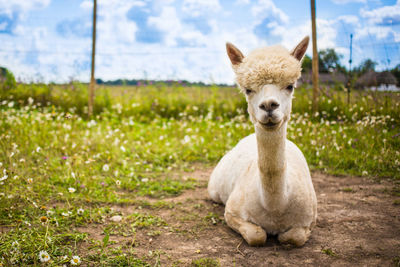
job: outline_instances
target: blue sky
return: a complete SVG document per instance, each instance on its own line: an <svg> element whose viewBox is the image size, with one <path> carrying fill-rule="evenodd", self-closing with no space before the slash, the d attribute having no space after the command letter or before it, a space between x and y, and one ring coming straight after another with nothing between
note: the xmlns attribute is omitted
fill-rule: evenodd
<svg viewBox="0 0 400 267"><path fill-rule="evenodd" d="M233 83L233 76L225 50L225 42L230 41L240 48L245 54L257 47L280 43L290 49L306 35L311 35L310 0L152 0L98 0L98 31L96 63L96 78L101 78L106 80L122 78L133 79L183 79L194 81L225 83ZM90 75L92 0L0 0L0 65L11 69L20 80L28 81L63 82L74 79L88 82ZM317 0L317 15L318 49L333 48L343 56L342 63L348 67L350 34L354 34L353 45L353 62L357 65L368 57L378 63L378 69L383 70L400 64L400 1L368 0ZM311 46L307 53L311 55Z"/></svg>

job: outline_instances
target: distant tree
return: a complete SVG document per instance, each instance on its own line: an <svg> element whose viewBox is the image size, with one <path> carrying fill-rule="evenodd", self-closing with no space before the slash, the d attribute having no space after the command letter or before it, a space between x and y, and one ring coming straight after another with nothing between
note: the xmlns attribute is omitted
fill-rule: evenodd
<svg viewBox="0 0 400 267"><path fill-rule="evenodd" d="M11 89L15 87L16 85L16 81L14 76L13 73L6 68L2 67L0 67L0 86L5 89Z"/></svg>
<svg viewBox="0 0 400 267"><path fill-rule="evenodd" d="M393 68L390 72L395 76L397 80L397 84L400 84L400 64L397 65L397 66Z"/></svg>
<svg viewBox="0 0 400 267"><path fill-rule="evenodd" d="M357 72L362 75L363 74L369 71L375 71L375 66L376 68L377 63L370 59L367 59L362 62L361 62L359 66L354 69L354 72Z"/></svg>
<svg viewBox="0 0 400 267"><path fill-rule="evenodd" d="M328 49L320 50L318 54L319 58L319 72L323 72L326 73L336 71L342 72L346 72L345 68L344 67L340 65L340 59L343 58L343 55L336 53L335 49L329 48Z"/></svg>
<svg viewBox="0 0 400 267"><path fill-rule="evenodd" d="M305 55L303 59L302 66L302 70L307 73L311 71L312 69L312 58L307 55Z"/></svg>

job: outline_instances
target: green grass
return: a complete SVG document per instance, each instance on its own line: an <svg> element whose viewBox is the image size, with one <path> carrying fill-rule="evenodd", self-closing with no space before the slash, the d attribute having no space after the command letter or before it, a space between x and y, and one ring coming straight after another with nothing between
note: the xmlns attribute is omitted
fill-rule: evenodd
<svg viewBox="0 0 400 267"><path fill-rule="evenodd" d="M216 119L231 118L241 115L246 115L247 104L237 88L210 86L206 87L174 85L170 86L162 83L158 83L154 85L142 86L97 86L94 108L94 114L99 115L96 119L101 119L106 116L121 117L133 117L137 120L148 122L155 118L179 118L193 116L207 116ZM350 106L347 102L347 93L341 90L330 89L322 86L318 108L320 112L314 117L332 120L353 122L369 116L389 116L398 123L400 122L400 93L393 93L352 90ZM87 110L88 90L87 85L79 83L71 83L66 85L26 84L19 84L11 89L0 84L0 100L12 101L14 106L25 106L31 103L36 107L55 106L65 112L70 112L78 115L83 118L87 118ZM312 90L309 85L303 85L297 88L293 105L293 112L301 114L311 114L311 108ZM340 89L344 87L336 86Z"/></svg>
<svg viewBox="0 0 400 267"><path fill-rule="evenodd" d="M321 252L329 256L330 256L334 257L338 255L330 248L325 248L327 249L322 249Z"/></svg>
<svg viewBox="0 0 400 267"><path fill-rule="evenodd" d="M219 267L220 265L218 261L214 259L210 258L201 258L199 259L193 260L191 264L192 267Z"/></svg>
<svg viewBox="0 0 400 267"><path fill-rule="evenodd" d="M165 222L153 213L160 209L173 207L161 199L181 194L185 190L203 186L191 178L176 175L193 170L193 165L212 166L243 137L253 132L253 127L247 118L245 101L235 88L166 86L160 85L141 87L102 87L97 91L95 115L91 120L86 117L86 85L72 84L67 86L53 85L19 84L16 88L0 90L0 230L0 261L5 265L40 264L38 254L43 250L49 253L52 265L61 265L70 261L73 255L79 255L84 264L147 266L157 264L159 253L147 258L136 254L134 248L122 247L120 253L108 239L96 240L76 229L98 223L104 236L113 235L134 236L137 231L145 231L150 236L160 235ZM296 143L304 153L311 168L333 174L400 179L400 93L354 93L350 107L346 102L346 93L339 91L322 90L319 113L311 114L310 91L304 87L296 91L292 116L288 129L288 138ZM111 205L129 205L139 208L145 208L147 212L133 213L124 218L126 226L104 223L117 213L110 209ZM211 225L219 222L219 217L211 212L204 220ZM157 200L149 202L137 197L146 196ZM343 192L353 192L347 188L343 188Z"/></svg>

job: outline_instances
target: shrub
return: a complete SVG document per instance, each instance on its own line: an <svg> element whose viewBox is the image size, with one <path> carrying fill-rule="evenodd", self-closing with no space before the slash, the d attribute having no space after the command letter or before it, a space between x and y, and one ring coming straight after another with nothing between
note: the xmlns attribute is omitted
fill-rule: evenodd
<svg viewBox="0 0 400 267"><path fill-rule="evenodd" d="M7 69L3 67L0 67L0 85L2 90L8 90L12 89L16 87L16 83L14 75Z"/></svg>

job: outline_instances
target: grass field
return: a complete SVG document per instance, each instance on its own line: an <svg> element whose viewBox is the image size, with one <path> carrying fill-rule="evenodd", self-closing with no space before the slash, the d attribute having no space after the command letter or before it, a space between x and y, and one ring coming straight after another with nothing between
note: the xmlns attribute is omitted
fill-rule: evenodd
<svg viewBox="0 0 400 267"><path fill-rule="evenodd" d="M47 263L54 265L75 264L74 260L87 264L151 266L157 264L157 252L137 256L132 246L115 247L108 237L116 233L134 236L137 231L144 229L151 235L159 235L161 227L169 227L154 211L168 205L162 198L181 194L185 190L206 186L194 179L179 174L190 172L197 165L211 167L243 137L254 131L247 117L244 97L233 87L186 87L179 84L171 85L158 84L138 87L100 87L97 92L94 118L87 118L87 87L81 84L59 85L20 84L15 89L1 90L0 123L0 261L3 265L40 264L39 252L45 251L50 259ZM345 91L322 89L318 113L311 113L311 90L301 87L295 93L292 117L288 130L288 138L298 145L305 155L312 170L320 170L332 174L365 176L373 178L398 180L400 176L400 93L353 92L351 104L347 104ZM104 238L100 242L75 229L92 224L101 224L119 214L109 207L115 205L129 205L145 208L127 218L127 228L119 228L111 223L102 229ZM150 202L141 197L150 197L157 200ZM211 259L203 259L211 264L218 264ZM46 255L41 253L42 262Z"/></svg>

